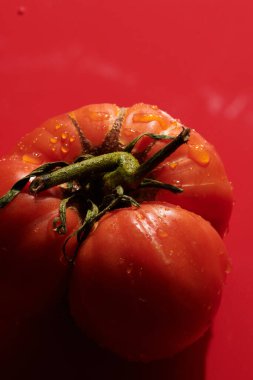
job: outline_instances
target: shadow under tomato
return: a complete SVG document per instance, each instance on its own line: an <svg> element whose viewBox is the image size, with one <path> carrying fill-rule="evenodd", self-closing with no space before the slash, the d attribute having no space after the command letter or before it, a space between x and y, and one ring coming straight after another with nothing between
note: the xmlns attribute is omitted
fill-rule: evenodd
<svg viewBox="0 0 253 380"><path fill-rule="evenodd" d="M211 334L210 332L190 347L173 358L144 364L128 362L101 348L82 335L62 309L58 309L51 315L36 321L24 321L15 325L9 321L5 334L5 349L1 343L0 379L5 380L16 380L24 378L28 380L56 379L67 380L88 379L135 380L205 380L205 359Z"/></svg>

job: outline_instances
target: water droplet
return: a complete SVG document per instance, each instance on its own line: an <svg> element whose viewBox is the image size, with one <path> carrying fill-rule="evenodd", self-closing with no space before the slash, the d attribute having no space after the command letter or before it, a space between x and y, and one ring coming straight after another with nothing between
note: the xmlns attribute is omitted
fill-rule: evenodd
<svg viewBox="0 0 253 380"><path fill-rule="evenodd" d="M157 121L161 126L166 127L168 126L168 124L167 120L164 119L162 115L151 113L145 113L139 112L141 113L135 113L133 116L132 121L138 123L147 123L155 121Z"/></svg>
<svg viewBox="0 0 253 380"><path fill-rule="evenodd" d="M59 130L62 126L62 124L59 124L59 123L55 125L55 130Z"/></svg>
<svg viewBox="0 0 253 380"><path fill-rule="evenodd" d="M70 149L68 144L66 143L61 146L61 151L63 154L67 154L68 153Z"/></svg>
<svg viewBox="0 0 253 380"><path fill-rule="evenodd" d="M51 151L54 152L56 151L56 147L55 146L51 146Z"/></svg>
<svg viewBox="0 0 253 380"><path fill-rule="evenodd" d="M24 154L22 157L23 162L29 163L37 165L41 164L43 160L40 153L34 152L32 153Z"/></svg>
<svg viewBox="0 0 253 380"><path fill-rule="evenodd" d="M64 141L65 141L69 138L69 134L68 131L64 131L61 135L61 139Z"/></svg>
<svg viewBox="0 0 253 380"><path fill-rule="evenodd" d="M69 139L69 142L72 143L76 140L76 136L75 135L71 135Z"/></svg>
<svg viewBox="0 0 253 380"><path fill-rule="evenodd" d="M55 144L58 142L58 138L56 135L55 137L51 137L50 139L50 143Z"/></svg>
<svg viewBox="0 0 253 380"><path fill-rule="evenodd" d="M95 112L91 111L89 114L90 119L94 121L103 121L109 119L110 115L106 112Z"/></svg>
<svg viewBox="0 0 253 380"><path fill-rule="evenodd" d="M174 186L181 187L182 185L181 181L176 179L172 181Z"/></svg>
<svg viewBox="0 0 253 380"><path fill-rule="evenodd" d="M188 156L194 161L198 164L202 166L206 166L208 165L210 161L210 157L209 153L205 147L204 145L200 144L196 145L188 145Z"/></svg>
<svg viewBox="0 0 253 380"><path fill-rule="evenodd" d="M179 164L175 161L171 162L168 163L168 164L171 169L175 169L178 165Z"/></svg>

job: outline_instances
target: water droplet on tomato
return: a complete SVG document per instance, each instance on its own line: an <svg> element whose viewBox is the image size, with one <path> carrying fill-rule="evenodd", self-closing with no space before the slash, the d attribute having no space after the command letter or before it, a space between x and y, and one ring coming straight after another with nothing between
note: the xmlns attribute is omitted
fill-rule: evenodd
<svg viewBox="0 0 253 380"><path fill-rule="evenodd" d="M96 121L103 121L109 119L110 115L106 112L92 112L92 110L89 114L90 119Z"/></svg>
<svg viewBox="0 0 253 380"><path fill-rule="evenodd" d="M22 157L23 162L29 163L37 165L41 164L43 161L41 154L36 152L31 153L25 154Z"/></svg>
<svg viewBox="0 0 253 380"><path fill-rule="evenodd" d="M181 187L182 185L181 181L177 179L176 179L172 181L172 183L174 186Z"/></svg>
<svg viewBox="0 0 253 380"><path fill-rule="evenodd" d="M76 136L75 135L71 135L69 139L69 142L72 143L76 140Z"/></svg>
<svg viewBox="0 0 253 380"><path fill-rule="evenodd" d="M189 143L188 148L188 154L189 158L190 158L198 164L202 166L206 166L208 165L210 161L210 157L209 153L205 147L204 145L200 144L194 145L190 145Z"/></svg>
<svg viewBox="0 0 253 380"><path fill-rule="evenodd" d="M64 141L68 140L69 136L69 135L68 131L64 131L61 135L62 142L63 141Z"/></svg>
<svg viewBox="0 0 253 380"><path fill-rule="evenodd" d="M152 113L148 113L138 112L140 113L135 113L133 116L132 121L136 123L147 123L156 121L157 122L163 127L165 128L169 125L168 124L167 120L163 118L163 116L158 114Z"/></svg>
<svg viewBox="0 0 253 380"><path fill-rule="evenodd" d="M55 130L59 130L62 126L62 124L59 124L59 123L55 125Z"/></svg>
<svg viewBox="0 0 253 380"><path fill-rule="evenodd" d="M178 165L179 164L175 161L171 162L169 162L168 165L171 169L175 169Z"/></svg>
<svg viewBox="0 0 253 380"><path fill-rule="evenodd" d="M68 144L66 143L61 146L61 151L63 154L67 154L68 153L70 149Z"/></svg>
<svg viewBox="0 0 253 380"><path fill-rule="evenodd" d="M58 137L56 136L50 138L50 143L55 144L58 142Z"/></svg>

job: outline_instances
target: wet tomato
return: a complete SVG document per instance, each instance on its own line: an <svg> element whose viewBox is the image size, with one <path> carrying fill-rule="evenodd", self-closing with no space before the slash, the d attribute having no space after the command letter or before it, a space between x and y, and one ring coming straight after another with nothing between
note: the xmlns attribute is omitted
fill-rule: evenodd
<svg viewBox="0 0 253 380"><path fill-rule="evenodd" d="M227 229L233 203L232 189L221 160L213 146L194 130L184 127L181 123L157 107L140 103L128 108L121 108L112 104L89 105L51 119L23 137L18 143L11 154L0 160L2 179L0 186L0 248L1 320L12 318L30 318L44 313L62 300L67 291L71 314L79 327L98 342L126 358L136 360L150 360L172 355L193 342L208 329L218 306L229 262L222 238Z"/></svg>

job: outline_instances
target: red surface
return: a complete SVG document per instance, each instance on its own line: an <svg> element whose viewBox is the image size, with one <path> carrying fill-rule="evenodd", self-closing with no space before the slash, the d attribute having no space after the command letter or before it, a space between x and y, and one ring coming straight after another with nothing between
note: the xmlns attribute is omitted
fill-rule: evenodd
<svg viewBox="0 0 253 380"><path fill-rule="evenodd" d="M62 317L60 322L45 320L39 334L29 326L32 354L22 348L19 360L13 364L20 376L25 374L27 379L76 378L83 373L82 378L200 380L253 379L252 355L253 351L253 281L252 230L251 213L253 212L250 167L253 157L252 139L253 135L253 53L252 49L253 25L252 20L253 4L251 0L175 0L137 1L129 0L125 3L114 0L104 2L97 0L43 0L0 0L0 104L1 116L0 139L0 153L6 153L20 136L51 116L86 104L98 102L113 102L126 106L140 101L156 104L191 127L195 128L214 144L222 157L235 190L235 204L229 235L225 239L234 265L226 285L221 306L214 324L212 335L172 360L152 364L148 366L129 365L87 343L82 349L79 339ZM15 377L10 367L4 379ZM24 327L23 335L28 334Z"/></svg>

